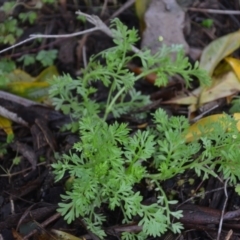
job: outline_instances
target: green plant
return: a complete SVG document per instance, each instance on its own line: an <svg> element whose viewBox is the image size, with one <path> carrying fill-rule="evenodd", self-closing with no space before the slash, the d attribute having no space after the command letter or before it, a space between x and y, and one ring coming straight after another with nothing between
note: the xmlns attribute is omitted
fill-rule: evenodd
<svg viewBox="0 0 240 240"><path fill-rule="evenodd" d="M11 172L14 166L19 165L21 161L21 158L17 156L12 160L12 162L11 166L7 169L5 169L1 164L0 167L3 171L4 172L6 173L4 174L0 174L1 177L5 177L3 176L7 177L5 176L9 177L9 181L10 181L12 174ZM5 154L7 153L6 146L6 144L2 144L1 142L0 147L0 157L1 157Z"/></svg>
<svg viewBox="0 0 240 240"><path fill-rule="evenodd" d="M33 11L30 11L25 13L21 13L19 14L19 18L23 24L25 22L30 22L28 23L33 24L37 18L37 13Z"/></svg>
<svg viewBox="0 0 240 240"><path fill-rule="evenodd" d="M18 27L18 23L17 20L12 18L13 17L9 17L2 23L0 23L0 43L7 44L14 44L16 40L17 37L22 36L20 35L24 32L23 31L22 29Z"/></svg>
<svg viewBox="0 0 240 240"><path fill-rule="evenodd" d="M235 96L237 97L234 97L231 103L232 106L231 107L229 111L231 113L233 113L240 112L240 97L239 96Z"/></svg>
<svg viewBox="0 0 240 240"><path fill-rule="evenodd" d="M202 19L201 25L206 28L211 28L212 27L214 23L213 19L204 19L203 21Z"/></svg>
<svg viewBox="0 0 240 240"><path fill-rule="evenodd" d="M37 61L41 63L43 67L47 67L53 65L55 60L56 60L57 56L58 50L54 49L50 50L42 50L40 51L36 54L26 54L22 56L18 59L19 62L23 62L23 66L25 66L25 67L33 64L37 62Z"/></svg>
<svg viewBox="0 0 240 240"><path fill-rule="evenodd" d="M56 2L53 0L46 0L42 2L40 1L36 1L36 5L34 6L28 5L27 3L16 1L6 1L1 7L1 9L5 15L5 17L4 21L0 23L0 43L5 44L9 44L11 45L15 43L18 38L22 35L23 31L23 26L20 24L23 23L27 22L30 24L34 24L37 18L37 14L36 10L43 8L43 3L52 3ZM17 15L19 16L14 18L13 13L14 9L21 4L26 10Z"/></svg>
<svg viewBox="0 0 240 240"><path fill-rule="evenodd" d="M53 4L57 1L55 0L43 0L43 3L52 4Z"/></svg>
<svg viewBox="0 0 240 240"><path fill-rule="evenodd" d="M58 181L67 173L74 177L71 191L67 191L62 197L65 203L59 203L59 210L69 223L77 217L82 216L89 229L103 239L105 234L101 227L105 219L100 210L101 205L106 203L112 211L117 207L121 208L124 216L123 223L130 223L135 215L139 215L141 219L139 225L143 227L143 235L159 236L169 229L176 233L183 229L180 223L172 223L172 217L178 219L182 216L180 211L171 211L171 204L177 204L175 200L170 201L161 186L161 182L171 178L189 169L193 169L197 174L205 179L210 175L216 177L218 172L223 172L224 179L228 179L235 184L240 177L238 160L240 156L238 149L240 141L240 136L235 128L226 133L226 128L214 125L215 129L209 136L202 137L202 145L196 141L190 144L186 144L183 136L188 126L187 120L183 117L173 117L169 118L163 110L159 110L153 115L156 128L145 131L137 131L133 137L129 136L129 130L125 124L118 124L108 125L98 117L86 117L81 120L80 131L81 140L73 146L75 153L65 154L53 166ZM149 206L142 204L143 198L140 193L133 190L142 179L148 179L155 187L157 202ZM142 164L150 160L155 169L155 173L151 173ZM122 239L134 239L129 237L127 233ZM227 119L228 122L234 123L233 119ZM142 239L136 235L136 239ZM200 155L200 148L203 149ZM212 127L208 125L206 129Z"/></svg>
<svg viewBox="0 0 240 240"><path fill-rule="evenodd" d="M15 3L16 5L16 1L8 1L4 3L1 8L4 12L5 14L10 15L12 12L12 8L13 10Z"/></svg>
<svg viewBox="0 0 240 240"><path fill-rule="evenodd" d="M5 73L9 73L16 69L16 66L15 62L8 59L7 58L3 58L2 60L1 58L0 65L0 70L1 74Z"/></svg>
<svg viewBox="0 0 240 240"><path fill-rule="evenodd" d="M139 52L132 55L127 54L131 51L132 46L138 39L136 30L129 30L117 20L114 20L113 24L116 25L117 29L112 28L112 32L114 36L113 40L116 46L106 50L91 58L87 68L83 70L83 76L75 80L68 76L59 77L50 83L52 86L49 93L57 110L62 110L65 114L69 114L74 122L67 127L74 131L78 131L78 122L81 117L88 115L97 114L104 111L103 120L106 120L110 112L114 117L118 117L123 114L129 113L138 107L144 106L150 102L148 97L141 94L134 89L135 82L151 73L155 72L157 75L156 86L162 86L168 84L168 76L172 76L179 73L185 80L188 87L193 76L199 77L204 85L209 82L209 78L205 72L199 69L197 61L193 68L184 55L182 47L177 45L170 47L164 46L153 57L149 50ZM101 81L106 87L109 87L109 92L106 104L95 103L91 96L97 91L92 84L97 81ZM136 76L125 66L135 57L139 57L142 61L143 71L140 75ZM173 65L169 56L172 52L176 52L176 59ZM101 65L99 61L99 57L105 59L106 65ZM77 94L73 95L72 90L76 90ZM79 97L83 98L81 102L78 101ZM126 101L127 97L131 100Z"/></svg>
<svg viewBox="0 0 240 240"><path fill-rule="evenodd" d="M22 35L23 31L22 27L21 27L19 22L23 23L27 21L31 24L32 24L36 21L37 15L35 11L21 12L18 17L19 18L15 18L11 15L14 9L17 5L17 1L12 1L10 2L5 2L1 8L2 10L5 14L5 20L1 23L0 24L0 43L6 44L10 44L11 45L15 43L16 39Z"/></svg>
<svg viewBox="0 0 240 240"><path fill-rule="evenodd" d="M47 50L49 51L43 50L42 50L37 54L36 59L37 60L44 66L42 67L45 67L53 65L53 63L57 56L58 51L55 49L51 49L53 50Z"/></svg>
<svg viewBox="0 0 240 240"><path fill-rule="evenodd" d="M24 67L34 64L36 61L36 55L34 54L26 54L24 55L23 55L19 58L17 60L18 62L22 62Z"/></svg>
<svg viewBox="0 0 240 240"><path fill-rule="evenodd" d="M69 153L56 156L57 162L52 164L57 182L67 174L71 176L71 188L62 196L63 202L59 204L59 211L70 224L76 217L81 217L91 231L103 239L106 234L101 226L106 219L102 209L107 206L110 210L121 209L123 216L123 223L131 223L137 215L140 219L139 224L142 228L142 232L138 234L124 233L121 239L146 239L146 235L159 236L169 229L176 233L181 231L182 225L172 219L179 219L182 215L181 211L173 210L172 205L178 202L174 200L169 200L166 193L160 183L192 168L203 180L211 176L217 177L217 172L223 172L223 179L229 179L230 183L235 184L240 177L238 167L240 137L234 120L226 115L223 120L226 124L205 125L207 129L215 129L207 132L201 139L201 143L196 140L187 144L184 137L189 126L186 117L168 117L166 113L160 109L153 114L154 127L132 133L126 124L114 123L109 125L106 121L111 113L116 119L123 114L135 114L131 111L137 107L141 107L148 103L149 99L134 90L134 82L150 73L156 72L158 77L156 84L161 85L167 84L168 75L181 74L189 86L192 75L197 77L206 84L209 79L205 72L197 68L197 62L193 68L184 56L181 48L175 46L162 48L153 57L148 50L129 55L132 46L137 40L136 30L129 30L117 20L113 20L112 31L114 37L115 47L106 50L90 59L87 69L83 70L83 75L74 81L69 75L56 78L51 84L50 95L56 108L71 116L73 122L67 127L74 131L79 131L80 139ZM150 205L146 205L139 189L139 182L148 181L155 190L156 202ZM100 81L110 89L106 103L101 103L94 101L93 96L99 90L92 86L94 81ZM143 71L138 77L133 74L126 68L127 63L135 57L139 57L142 61ZM176 52L176 59L174 64L169 56L171 52ZM105 60L105 65L100 64L98 56Z"/></svg>
<svg viewBox="0 0 240 240"><path fill-rule="evenodd" d="M5 87L10 81L8 77L6 77L7 75L16 69L16 64L12 61L8 59L4 58L0 60L0 88L2 89L6 88Z"/></svg>

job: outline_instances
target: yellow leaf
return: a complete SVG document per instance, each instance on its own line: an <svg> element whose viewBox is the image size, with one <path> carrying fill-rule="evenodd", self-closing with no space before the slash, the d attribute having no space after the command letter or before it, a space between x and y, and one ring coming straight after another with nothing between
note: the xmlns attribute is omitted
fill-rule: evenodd
<svg viewBox="0 0 240 240"><path fill-rule="evenodd" d="M49 82L53 77L54 76L58 76L58 72L55 66L50 66L42 71L36 78L34 78L24 71L17 69L10 73L7 77L10 81L10 83L9 83L4 86L2 84L1 88L2 90L7 91L16 95L40 102L46 99L48 94Z"/></svg>
<svg viewBox="0 0 240 240"><path fill-rule="evenodd" d="M6 84L2 83L0 87L1 90L7 91L14 94L37 101L42 101L46 99L48 94L49 81L54 77L52 76L57 76L58 72L55 66L50 66L44 70L35 78L30 75L24 71L19 69L15 69L14 71L7 75L6 74L6 79L9 80ZM0 129L4 130L8 136L8 142L13 138L12 121L1 116L0 117Z"/></svg>
<svg viewBox="0 0 240 240"><path fill-rule="evenodd" d="M232 67L225 61L221 61L223 62L220 62L214 70L213 75L215 77L222 75L232 70Z"/></svg>
<svg viewBox="0 0 240 240"><path fill-rule="evenodd" d="M30 75L24 71L20 69L15 69L15 70L7 75L8 80L10 80L10 82L30 82L34 81L34 78Z"/></svg>
<svg viewBox="0 0 240 240"><path fill-rule="evenodd" d="M12 121L4 117L0 116L0 128L4 130L4 132L8 135L8 139L10 140L9 138L12 138L14 134L13 135L12 125Z"/></svg>
<svg viewBox="0 0 240 240"><path fill-rule="evenodd" d="M240 60L238 59L233 58L229 57L227 58L225 58L225 59L232 68L235 73L237 77L239 82L240 82Z"/></svg>
<svg viewBox="0 0 240 240"><path fill-rule="evenodd" d="M224 36L215 40L208 45L203 51L200 61L199 67L205 70L209 73L210 76L212 76L214 70L220 61L231 54L232 53L239 48L240 44L240 30L239 30L235 32Z"/></svg>
<svg viewBox="0 0 240 240"><path fill-rule="evenodd" d="M207 71L212 78L212 83L210 87L206 88L201 86L197 89L187 95L185 93L181 96L176 97L163 103L166 104L174 104L189 105L189 113L193 113L195 111L204 104L218 99L231 96L236 93L240 91L240 60L228 57L231 53L238 49L240 45L240 30L217 39L208 45L204 50L201 57L199 67ZM219 63L224 57L228 64L224 63L220 66Z"/></svg>
<svg viewBox="0 0 240 240"><path fill-rule="evenodd" d="M231 71L213 78L211 86L207 88L200 87L196 89L190 93L186 94L185 93L179 96L164 102L162 103L165 104L172 104L189 105L189 113L191 113L195 111L204 104L222 98L231 96L236 93L240 91L240 83L235 73Z"/></svg>
<svg viewBox="0 0 240 240"><path fill-rule="evenodd" d="M150 2L150 0L135 0L135 10L137 15L139 19L140 29L141 34L142 34L146 27L145 20L144 21L144 16Z"/></svg>
<svg viewBox="0 0 240 240"><path fill-rule="evenodd" d="M231 71L223 75L213 78L213 82L212 86L208 88L204 88L200 96L199 97L199 106L201 106L204 104L221 98L228 97L240 91L240 82L239 82L237 77L234 73L234 72Z"/></svg>
<svg viewBox="0 0 240 240"><path fill-rule="evenodd" d="M20 96L27 96L28 91L31 90L36 89L49 87L49 83L45 82L14 82L7 85L8 89L10 92Z"/></svg>
<svg viewBox="0 0 240 240"><path fill-rule="evenodd" d="M176 97L169 100L163 102L163 104L175 104L188 105L197 104L199 95L201 93L202 89L202 88L198 87L200 88L198 88L191 92L187 94L186 93L182 93L182 94Z"/></svg>
<svg viewBox="0 0 240 240"><path fill-rule="evenodd" d="M45 69L36 77L35 81L37 82L50 81L54 76L58 76L59 74L57 68L54 66L49 66L49 67Z"/></svg>
<svg viewBox="0 0 240 240"><path fill-rule="evenodd" d="M226 131L229 127L230 126L225 126L226 122L223 120L227 117L226 116L225 114L213 114L215 115L208 116L204 118L201 119L189 127L189 128L185 137L186 142L190 142L201 137L203 135L212 131L213 131L213 128L206 128L207 125L212 123L216 123L217 122L222 124L226 127ZM237 122L237 128L239 132L240 130L240 113L235 113L234 115L233 113L233 117Z"/></svg>

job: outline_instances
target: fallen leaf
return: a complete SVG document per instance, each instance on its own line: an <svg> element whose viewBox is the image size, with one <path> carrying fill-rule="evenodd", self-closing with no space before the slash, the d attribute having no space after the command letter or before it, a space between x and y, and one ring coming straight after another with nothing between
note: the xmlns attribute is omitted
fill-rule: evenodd
<svg viewBox="0 0 240 240"><path fill-rule="evenodd" d="M31 75L20 69L15 69L13 72L9 73L6 77L8 78L9 82L32 82L34 81L34 77L31 76Z"/></svg>
<svg viewBox="0 0 240 240"><path fill-rule="evenodd" d="M10 73L5 76L6 80L6 83L1 83L0 90L6 91L19 96L33 100L37 102L43 101L47 99L48 95L49 82L53 77L58 75L58 72L55 66L50 66L44 70L35 78L30 75L24 71L19 69L15 69L14 71ZM4 130L8 137L7 141L9 142L13 138L12 121L6 118L0 116L0 128Z"/></svg>
<svg viewBox="0 0 240 240"><path fill-rule="evenodd" d="M237 63L236 61L231 59L231 65L235 64L233 69L236 69L233 71L229 71L223 74L219 74L213 77L212 78L212 82L210 87L203 87L201 86L193 91L187 95L185 93L178 96L167 101L163 102L163 104L172 104L189 105L189 112L190 114L194 112L198 109L203 105L210 102L227 97L225 98L231 97L235 94L239 92L240 92L240 82L238 77L237 76L236 71L240 71L237 68Z"/></svg>
<svg viewBox="0 0 240 240"><path fill-rule="evenodd" d="M172 104L189 105L196 105L198 103L198 99L200 92L201 94L202 88L198 87L200 88L197 88L193 91L187 94L188 93L182 93L180 94L176 97L162 103L163 104Z"/></svg>
<svg viewBox="0 0 240 240"><path fill-rule="evenodd" d="M209 73L210 76L212 76L214 70L220 61L231 54L232 53L239 48L240 44L240 30L237 31L229 34L219 38L210 43L203 51L201 56L200 61L199 67L205 70Z"/></svg>
<svg viewBox="0 0 240 240"><path fill-rule="evenodd" d="M237 77L239 82L240 82L240 60L235 58L229 57L227 58L225 58L225 60L231 67L235 73Z"/></svg>
<svg viewBox="0 0 240 240"><path fill-rule="evenodd" d="M190 126L185 137L186 142L190 142L196 139L198 139L205 134L210 132L213 131L213 128L206 128L207 125L212 123L216 123L217 122L222 124L226 127L226 131L229 126L225 126L226 124L226 120L225 122L226 116L226 114L213 114L215 115L208 116L204 118L201 119L195 123ZM240 113L237 113L233 114L233 118L237 121L237 128L239 132L240 130Z"/></svg>
<svg viewBox="0 0 240 240"><path fill-rule="evenodd" d="M52 76L58 76L59 74L57 69L56 66L49 66L49 67L45 69L35 78L35 82L37 82L52 81L50 80L54 77Z"/></svg>
<svg viewBox="0 0 240 240"><path fill-rule="evenodd" d="M150 1L151 0L135 0L135 8L136 14L139 20L140 30L141 35L144 31L146 27L145 21L144 18L145 13L149 5Z"/></svg>
<svg viewBox="0 0 240 240"><path fill-rule="evenodd" d="M19 69L14 70L13 72L7 75L7 77L10 81L9 83L4 86L0 86L0 89L14 94L29 99L39 102L40 102L46 99L48 95L49 82L53 77L58 75L58 72L55 66L50 66L42 71L36 78L33 77L24 71Z"/></svg>
<svg viewBox="0 0 240 240"><path fill-rule="evenodd" d="M212 86L208 88L204 88L202 92L199 97L199 106L201 106L205 103L210 102L215 100L233 95L240 91L240 83L235 73L231 71L217 78L213 78L213 82Z"/></svg>
<svg viewBox="0 0 240 240"><path fill-rule="evenodd" d="M9 142L13 139L14 135L12 128L12 121L4 117L0 116L0 128L4 130L4 131L7 135L8 137L7 142Z"/></svg>

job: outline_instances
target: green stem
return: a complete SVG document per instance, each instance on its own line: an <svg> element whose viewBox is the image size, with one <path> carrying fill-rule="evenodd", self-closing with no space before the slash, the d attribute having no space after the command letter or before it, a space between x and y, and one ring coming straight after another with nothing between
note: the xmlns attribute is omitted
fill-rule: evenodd
<svg viewBox="0 0 240 240"><path fill-rule="evenodd" d="M159 68L153 68L155 69L146 70L137 76L136 77L136 81L147 76L148 75L154 73L156 73Z"/></svg>
<svg viewBox="0 0 240 240"><path fill-rule="evenodd" d="M171 177L170 175L167 179L169 179L173 177L177 174L182 171L184 171L188 169L199 168L203 170L203 166L211 163L211 160L207 160L204 162L199 163L195 161L183 167L180 168L178 172L174 173L173 172ZM163 178L163 174L162 173L159 173L155 174L147 174L143 177L148 178L154 180L166 180L166 178ZM214 175L214 172L206 168L204 168L204 171L213 176L216 177L216 175Z"/></svg>
<svg viewBox="0 0 240 240"><path fill-rule="evenodd" d="M161 193L161 194L163 197L165 203L166 211L167 219L167 223L170 224L170 216L169 212L170 212L169 208L168 199L164 191L157 181L155 181L155 183L157 186L157 187Z"/></svg>
<svg viewBox="0 0 240 240"><path fill-rule="evenodd" d="M115 96L112 100L110 104L106 107L105 114L103 120L106 121L108 115L111 111L113 107L113 106L117 100L125 90L125 87L123 87Z"/></svg>

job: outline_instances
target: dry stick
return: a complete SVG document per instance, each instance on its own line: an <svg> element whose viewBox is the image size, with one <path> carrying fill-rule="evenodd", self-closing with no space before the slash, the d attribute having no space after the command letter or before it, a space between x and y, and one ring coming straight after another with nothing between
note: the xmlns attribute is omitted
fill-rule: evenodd
<svg viewBox="0 0 240 240"><path fill-rule="evenodd" d="M32 106L34 105L38 105L45 106L42 104L40 104L32 101L15 95L2 91L0 91L0 100L1 98L3 99L18 103L26 107ZM28 126L28 123L15 113L10 111L7 109L1 106L0 107L0 115L13 121L14 122L18 123L25 126Z"/></svg>
<svg viewBox="0 0 240 240"><path fill-rule="evenodd" d="M136 0L129 0L119 8L114 14L110 16L108 20L105 22L108 22L112 19L118 16L119 15L128 8L134 4Z"/></svg>
<svg viewBox="0 0 240 240"><path fill-rule="evenodd" d="M18 103L26 107L29 107L35 105L45 106L44 104L38 103L35 102L25 98L23 98L19 96L9 93L5 92L0 90L0 98L14 102Z"/></svg>
<svg viewBox="0 0 240 240"><path fill-rule="evenodd" d="M104 0L104 2L101 13L100 14L101 18L102 17L107 7L108 1L109 0Z"/></svg>
<svg viewBox="0 0 240 240"><path fill-rule="evenodd" d="M210 9L194 8L187 8L187 10L197 12L212 13L219 14L234 15L240 15L240 11L230 10L224 10Z"/></svg>
<svg viewBox="0 0 240 240"><path fill-rule="evenodd" d="M55 214L43 222L44 223L39 224L39 226L43 228L45 227L57 219L61 217L61 214L59 213L55 213ZM37 230L39 229L35 229L33 230L24 237L23 240L27 240L39 231Z"/></svg>
<svg viewBox="0 0 240 240"><path fill-rule="evenodd" d="M30 168L25 168L25 169L14 173L0 174L0 177L12 177L17 175L22 174L28 171L32 170L32 167L28 167ZM46 165L48 164L46 162L42 162L42 163L37 164L37 166Z"/></svg>
<svg viewBox="0 0 240 240"><path fill-rule="evenodd" d="M204 192L205 193L199 193L195 195L194 196L189 198L177 206L177 209L181 206L187 203L188 202L192 201L193 200L198 197L203 197L201 196L205 195L215 192L225 189L223 187L219 187L221 188L218 188Z"/></svg>
<svg viewBox="0 0 240 240"><path fill-rule="evenodd" d="M230 240L232 236L233 232L233 231L234 230L230 229L225 239L226 240Z"/></svg>
<svg viewBox="0 0 240 240"><path fill-rule="evenodd" d="M29 125L26 121L17 115L16 113L12 112L5 108L1 106L0 107L0 115L6 118L22 125L28 127Z"/></svg>
<svg viewBox="0 0 240 240"><path fill-rule="evenodd" d="M100 30L102 30L97 27L89 29L83 31L70 34L54 35L46 35L42 34L30 35L30 37L29 38L22 41L9 47L4 49L0 51L0 54L16 47L21 45L34 39L43 38L66 38L73 37L84 34L95 31Z"/></svg>
<svg viewBox="0 0 240 240"><path fill-rule="evenodd" d="M14 48L21 45L25 43L33 40L39 38L37 37L32 37L28 38L22 41L11 46L0 51L0 54Z"/></svg>
<svg viewBox="0 0 240 240"><path fill-rule="evenodd" d="M228 200L227 185L227 184L229 180L229 178L225 181L224 186L224 191L226 199L225 200L223 208L221 213L221 217L220 219L218 231L217 240L221 239L220 238L222 227L224 214L226 207L227 202Z"/></svg>
<svg viewBox="0 0 240 240"><path fill-rule="evenodd" d="M75 13L77 14L85 17L88 22L89 22L96 26L95 27L87 30L71 34L56 35L52 35L36 34L30 35L30 37L49 38L59 38L76 36L91 32L98 30L102 31L103 32L110 37L113 38L113 35L111 31L108 27L98 16L94 15L89 15L84 13L79 10ZM132 51L136 53L140 52L140 50L134 46L132 46Z"/></svg>
<svg viewBox="0 0 240 240"><path fill-rule="evenodd" d="M112 37L112 33L110 29L106 26L98 16L94 15L89 15L84 13L79 10L75 13L77 14L85 17L88 22L89 22L96 26L95 27L87 30L70 34L51 35L40 34L36 34L30 35L30 37L47 38L65 38L72 37L95 31L100 30L107 34L108 36Z"/></svg>
<svg viewBox="0 0 240 240"><path fill-rule="evenodd" d="M107 26L98 16L94 15L89 15L84 13L80 11L77 11L76 14L80 15L85 17L88 22L89 22L96 26L95 27L82 31L70 34L51 35L37 34L30 35L30 38L26 39L23 41L13 45L0 51L0 54L23 44L34 39L41 38L66 38L73 37L96 31L99 30L103 32L108 35L108 36L113 37L111 30L107 27ZM133 52L138 53L140 50L134 46L132 46L132 50Z"/></svg>
<svg viewBox="0 0 240 240"><path fill-rule="evenodd" d="M89 15L84 13L80 11L77 11L76 14L80 15L85 17L88 22L89 22L96 26L90 29L70 34L52 35L48 35L40 34L30 35L30 38L24 40L16 44L2 50L0 52L1 53L5 52L18 46L34 39L41 38L66 38L73 37L81 35L95 31L99 30L111 37L113 37L113 35L111 31L107 26L98 16L94 15ZM17 123L19 123L25 126L28 126L28 123L21 118L16 114L12 112L11 112L4 108L0 106L0 115L1 115ZM132 46L132 51L136 53L140 52L140 50L134 46ZM29 100L26 104L32 105ZM0 96L3 95L2 91L1 93L0 91Z"/></svg>

